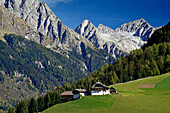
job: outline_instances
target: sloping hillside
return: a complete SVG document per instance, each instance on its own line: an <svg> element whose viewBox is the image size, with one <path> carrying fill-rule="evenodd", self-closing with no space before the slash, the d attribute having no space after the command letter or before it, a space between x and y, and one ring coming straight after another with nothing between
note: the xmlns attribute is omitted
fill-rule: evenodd
<svg viewBox="0 0 170 113"><path fill-rule="evenodd" d="M0 104L0 109L6 110L9 105L7 101L11 99L6 100L8 96L14 99L20 99L25 98L36 95L39 93L45 93L49 90L54 90L58 86L65 84L71 81L75 83L79 79L89 75L92 71L97 70L106 63L112 63L114 60L112 56L111 56L103 50L100 50L96 48L85 38L64 25L54 14L48 6L38 0L16 0L12 1L4 0L0 2L0 52L1 50L0 59L0 69L3 81L0 85L2 86L2 92L0 96L3 99L1 101L5 101L4 104ZM7 81L11 78L14 83L10 83ZM10 93L13 95L11 96L7 95ZM9 83L9 86L5 85ZM25 85L19 85L20 83ZM37 90L34 92L31 90ZM4 109L4 105L6 106Z"/></svg>
<svg viewBox="0 0 170 113"><path fill-rule="evenodd" d="M145 112L154 113L170 112L170 106L169 108L170 103L169 98L170 100L170 72L166 74L162 75L143 79L126 83L116 85L112 86L117 89L119 94L117 95L96 96L88 96L78 100L72 101L66 103L58 104L44 111L43 113L53 113L57 112L68 113L75 113L79 112L84 113L114 113L143 113ZM149 84L152 83L156 83L156 87L154 88L146 88L144 89L140 88L141 84Z"/></svg>
<svg viewBox="0 0 170 113"><path fill-rule="evenodd" d="M18 35L10 34L11 35L6 35L2 38L6 41L4 42L0 40L0 53L1 51L0 58L0 87L1 85L0 92L0 96L2 99L7 104L0 104L0 108L6 111L9 106L9 103L15 106L16 102L16 100L26 98L33 96L38 96L38 94L45 93L49 90L54 90L57 86L65 84L70 81L72 80L73 82L78 81L78 79L82 78L88 75L88 72L83 67L81 59L79 60L73 57L74 58L68 58L45 47L32 41L28 40L23 37ZM88 65L92 70L96 69L95 64L92 62L98 63L97 67L99 68L102 63L103 58L98 56L95 50L88 48L86 52L87 53L91 53L92 56L87 64L90 64ZM102 51L99 53L102 54ZM74 52L71 53L75 54Z"/></svg>

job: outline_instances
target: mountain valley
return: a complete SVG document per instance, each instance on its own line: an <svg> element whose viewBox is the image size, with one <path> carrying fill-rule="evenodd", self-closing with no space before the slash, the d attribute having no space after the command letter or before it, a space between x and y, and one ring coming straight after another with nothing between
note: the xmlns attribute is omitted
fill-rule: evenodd
<svg viewBox="0 0 170 113"><path fill-rule="evenodd" d="M152 41L154 37L151 39L152 33L155 36L162 36L163 28L159 30L153 27L147 22L143 18L130 22L124 24L114 30L113 29L102 24L99 24L97 28L93 23L88 20L85 20L74 30L66 26L62 22L47 5L47 4L38 0L1 0L0 3L0 74L0 109L7 111L6 110L11 106L15 106L17 101L32 97L38 98L39 95L45 95L49 91L55 91L58 87L62 91L74 88L85 88L90 90L91 85L99 79L108 86L114 81L113 74L113 69L117 74L119 79L115 82L125 82L129 80L140 78L141 76L156 75L159 73L169 72L169 67L167 66L169 62L169 48L169 43L165 44L158 44L162 41L158 42L156 46L151 47L145 51L141 49L147 42L149 39L150 46L153 46ZM158 57L153 56L153 59L149 59L150 48L151 50L155 47L157 49L165 46L166 52ZM157 71L161 64L163 58L166 65L166 71ZM157 72L141 72L140 69L149 70L155 69ZM157 65L158 63L158 67L150 69L149 67ZM150 61L143 62L146 56ZM167 38L168 36L169 25L167 25ZM160 48L160 52L162 52Z"/></svg>

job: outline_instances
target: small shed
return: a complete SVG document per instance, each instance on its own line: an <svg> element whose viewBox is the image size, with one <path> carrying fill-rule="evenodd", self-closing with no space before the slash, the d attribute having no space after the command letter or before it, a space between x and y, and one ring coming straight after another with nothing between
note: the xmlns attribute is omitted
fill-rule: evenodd
<svg viewBox="0 0 170 113"><path fill-rule="evenodd" d="M110 90L110 94L117 94L117 90L115 88L111 87Z"/></svg>
<svg viewBox="0 0 170 113"><path fill-rule="evenodd" d="M78 90L73 90L73 95L74 93L73 98L74 99L79 99L80 98L80 94Z"/></svg>
<svg viewBox="0 0 170 113"><path fill-rule="evenodd" d="M86 96L88 92L87 91L86 89L76 89L74 90L78 91L81 96Z"/></svg>

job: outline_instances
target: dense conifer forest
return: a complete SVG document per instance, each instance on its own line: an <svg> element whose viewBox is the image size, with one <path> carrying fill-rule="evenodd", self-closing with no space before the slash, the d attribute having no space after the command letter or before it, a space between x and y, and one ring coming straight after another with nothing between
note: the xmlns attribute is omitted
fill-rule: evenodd
<svg viewBox="0 0 170 113"><path fill-rule="evenodd" d="M90 54L92 56L88 57L85 55L83 59L80 55L73 51L70 51L69 58L66 55L55 52L35 42L28 40L22 36L14 34L7 34L3 37L5 42L0 40L0 83L2 92L0 92L0 97L3 99L0 99L0 109L7 110L10 105L14 106L19 97L20 99L27 98L34 95L37 93L41 94L46 93L50 90L55 90L56 86L60 86L67 83L71 81L75 82L82 78L89 75L93 71L96 69L98 70L102 65L106 63L113 62L114 59L110 56L110 58L106 60L105 57L109 56L105 51L101 50L93 50L87 47L86 54ZM24 85L17 86L15 85L19 83L23 83ZM10 97L15 94L17 97ZM82 62L87 62L83 66ZM13 81L10 84L9 81L9 80ZM5 85L9 83L10 86ZM29 93L27 92L35 92L33 93ZM10 90L10 92L6 91Z"/></svg>
<svg viewBox="0 0 170 113"><path fill-rule="evenodd" d="M0 54L0 70L5 72L5 74L9 74L10 77L14 77L16 70L18 74L22 74L25 76L30 77L30 78L35 86L42 92L46 91L47 90L51 90L56 86L68 83L71 80L75 82L75 81L88 75L90 71L94 71L96 69L100 68L99 66L103 64L106 60L101 57L99 58L97 54L94 50L88 49L87 53L91 53L92 57L88 58L80 59L75 62L70 58L66 58L66 56L62 55L44 47L36 43L37 42L30 41L18 35L11 34L9 35L5 35L4 37L7 43L0 41L1 46L0 50L2 54ZM87 70L83 69L82 68L81 62L82 60L86 60L87 64ZM75 56L78 57L78 55L77 54L72 52L70 56L71 57ZM1 73L0 74L0 81L4 82L4 79ZM101 51L98 53L103 54L107 56L107 54ZM42 82L43 79L43 84Z"/></svg>

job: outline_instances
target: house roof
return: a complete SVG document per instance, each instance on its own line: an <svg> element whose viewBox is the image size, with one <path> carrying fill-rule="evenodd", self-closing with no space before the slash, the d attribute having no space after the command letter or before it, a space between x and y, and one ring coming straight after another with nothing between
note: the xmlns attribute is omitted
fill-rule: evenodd
<svg viewBox="0 0 170 113"><path fill-rule="evenodd" d="M100 82L96 82L91 88L107 88L107 86L106 86Z"/></svg>
<svg viewBox="0 0 170 113"><path fill-rule="evenodd" d="M87 92L87 90L85 89L74 89L80 92Z"/></svg>
<svg viewBox="0 0 170 113"><path fill-rule="evenodd" d="M71 91L66 91L62 93L61 96L73 95L73 92Z"/></svg>
<svg viewBox="0 0 170 113"><path fill-rule="evenodd" d="M112 87L111 86L110 91L116 91L116 89Z"/></svg>

